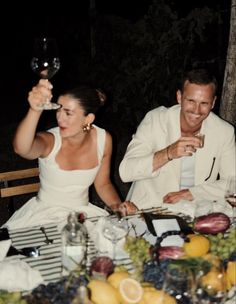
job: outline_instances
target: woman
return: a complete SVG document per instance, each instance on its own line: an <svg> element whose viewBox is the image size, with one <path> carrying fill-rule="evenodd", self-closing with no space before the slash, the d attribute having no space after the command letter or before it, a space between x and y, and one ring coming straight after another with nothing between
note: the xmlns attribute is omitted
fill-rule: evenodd
<svg viewBox="0 0 236 304"><path fill-rule="evenodd" d="M15 134L13 145L16 153L27 159L39 159L40 179L40 189L37 196L31 199L10 218L5 225L11 228L18 228L35 225L39 225L64 221L70 211L84 211L89 216L108 214L103 210L89 203L88 189L93 183L100 198L113 210L120 210L123 214L127 211L132 213L137 210L134 204L127 201L122 203L110 179L110 165L112 150L112 139L109 133L93 124L96 111L105 103L105 96L101 91L85 87L79 87L67 92L59 97L58 103L61 107L57 111L56 115L58 126L47 131L35 133L42 111L42 104L51 100L52 96L52 84L47 80L41 79L37 85L29 92L28 99L30 107L25 117L19 125Z"/></svg>

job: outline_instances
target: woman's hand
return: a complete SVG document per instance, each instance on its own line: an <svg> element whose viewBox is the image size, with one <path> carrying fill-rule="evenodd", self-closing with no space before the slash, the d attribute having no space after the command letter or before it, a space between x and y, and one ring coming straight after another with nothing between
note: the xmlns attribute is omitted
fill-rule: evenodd
<svg viewBox="0 0 236 304"><path fill-rule="evenodd" d="M126 201L122 202L119 206L119 211L121 212L122 216L131 215L129 214L134 214L139 210L137 206L132 202L128 201Z"/></svg>
<svg viewBox="0 0 236 304"><path fill-rule="evenodd" d="M52 90L53 86L52 85L48 80L42 79L41 79L36 86L34 86L28 95L28 101L32 110L39 112L42 111L42 105L50 101L52 97Z"/></svg>

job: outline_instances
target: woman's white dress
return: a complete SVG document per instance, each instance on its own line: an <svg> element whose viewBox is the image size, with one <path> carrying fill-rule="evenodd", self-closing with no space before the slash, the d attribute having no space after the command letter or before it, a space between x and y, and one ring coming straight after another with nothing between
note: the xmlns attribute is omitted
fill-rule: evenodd
<svg viewBox="0 0 236 304"><path fill-rule="evenodd" d="M54 146L50 154L45 158L39 158L40 182L40 189L37 195L31 199L18 210L13 215L4 225L12 229L20 228L51 223L60 223L64 222L71 211L82 211L86 213L88 217L99 215L107 215L107 212L89 202L89 188L93 183L100 167L102 158L104 153L105 139L105 130L93 125L97 132L97 145L98 165L92 169L80 170L61 170L55 160L55 158L61 146L61 138L58 127L48 130L55 136Z"/></svg>

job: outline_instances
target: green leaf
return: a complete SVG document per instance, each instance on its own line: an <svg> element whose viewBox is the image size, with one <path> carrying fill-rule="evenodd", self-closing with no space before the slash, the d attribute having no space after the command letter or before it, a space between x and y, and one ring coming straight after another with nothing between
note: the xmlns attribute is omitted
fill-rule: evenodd
<svg viewBox="0 0 236 304"><path fill-rule="evenodd" d="M182 272L186 272L186 273L190 271L195 275L201 271L204 273L206 273L211 269L212 265L210 262L205 260L201 258L191 258L187 259L180 259L171 261L170 266L170 268L174 268L177 269Z"/></svg>

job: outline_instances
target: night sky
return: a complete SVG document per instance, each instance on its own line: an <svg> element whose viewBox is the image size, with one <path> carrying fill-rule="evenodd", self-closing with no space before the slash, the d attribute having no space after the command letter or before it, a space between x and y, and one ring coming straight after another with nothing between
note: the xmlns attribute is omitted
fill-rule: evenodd
<svg viewBox="0 0 236 304"><path fill-rule="evenodd" d="M2 9L2 15L6 15L8 21L1 19L0 23L1 45L1 69L2 73L0 89L1 91L1 101L2 105L0 115L0 125L19 120L27 108L26 100L28 91L37 80L36 77L30 69L30 63L32 51L33 38L41 35L54 36L60 41L62 36L68 34L66 30L70 23L77 22L80 27L88 22L89 8L89 0L79 0L77 3L66 1L61 5L57 4L57 7L53 8L52 4L38 2L29 7L30 13L20 14L12 14L11 2L8 9L4 11ZM151 0L109 0L96 0L96 9L98 14L106 14L119 16L135 22L145 14L150 6ZM165 0L169 3L178 11L180 16L185 14L193 7L200 7L206 5L214 7L219 3L223 3L227 6L231 0L217 0L213 1L207 0L191 0L187 1L175 0ZM69 56L70 50L68 45L60 45L61 60L63 64L67 60L62 56ZM17 7L13 9L17 12Z"/></svg>

